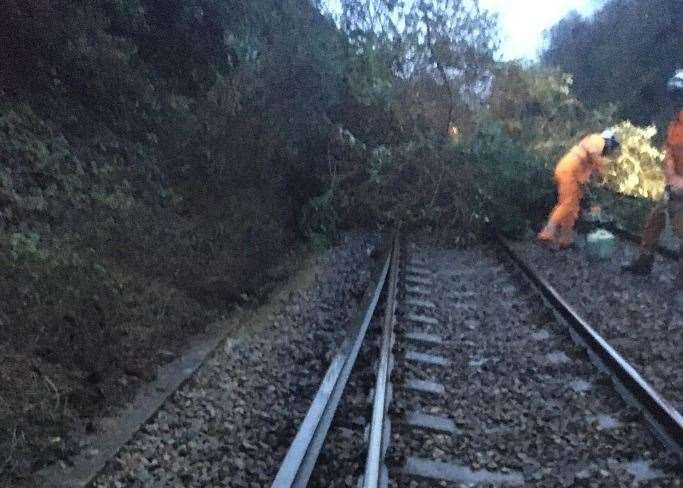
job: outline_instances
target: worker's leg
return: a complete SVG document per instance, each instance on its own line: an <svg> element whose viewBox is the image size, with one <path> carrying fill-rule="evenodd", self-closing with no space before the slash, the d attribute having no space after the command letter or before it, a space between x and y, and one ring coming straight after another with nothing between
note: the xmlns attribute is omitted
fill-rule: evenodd
<svg viewBox="0 0 683 488"><path fill-rule="evenodd" d="M564 240L573 232L573 228L578 216L580 208L581 189L577 179L570 174L558 174L555 178L557 184L558 198L558 202L549 217L548 223L538 236L539 240L554 240L557 232L561 233L560 240L564 235Z"/></svg>
<svg viewBox="0 0 683 488"><path fill-rule="evenodd" d="M566 216L560 225L559 242L560 248L567 248L571 246L574 240L574 227L580 212L580 203L582 196L582 190L580 184L574 180L571 184L567 185L566 191L571 192L571 201L568 195L567 206L571 205Z"/></svg>
<svg viewBox="0 0 683 488"><path fill-rule="evenodd" d="M577 179L570 175L558 175L558 181L559 205L551 217L551 221L557 222L559 229L559 244L561 248L569 247L573 242L573 232L574 226L578 218L580 210L580 202L582 194L581 187Z"/></svg>
<svg viewBox="0 0 683 488"><path fill-rule="evenodd" d="M559 205L559 197L558 202L549 216L545 226L539 233L536 238L541 242L552 243L555 241L558 230L558 224L551 219L552 215L556 212ZM558 188L558 195L559 193L559 184L556 177L555 181Z"/></svg>
<svg viewBox="0 0 683 488"><path fill-rule="evenodd" d="M683 243L683 202L677 201L675 202L671 202L669 208L669 214L674 234L679 238L679 244ZM672 291L673 295L673 299L674 313L683 314L683 253L682 256L679 260L679 267ZM681 251L683 251L683 244L681 247Z"/></svg>
<svg viewBox="0 0 683 488"><path fill-rule="evenodd" d="M679 240L679 244L683 244L683 202L672 202L670 205L669 215L671 220L672 228L673 232ZM680 288L683 289L683 252L679 262L679 267L677 277L677 283ZM683 245L681 245L681 251L683 251Z"/></svg>
<svg viewBox="0 0 683 488"><path fill-rule="evenodd" d="M655 205L645 224L642 235L641 242L641 250L639 256L632 262L628 265L624 267L624 270L641 275L645 275L650 273L652 269L654 261L654 252L659 241L660 237L666 226L666 214L668 206L667 201L662 200Z"/></svg>
<svg viewBox="0 0 683 488"><path fill-rule="evenodd" d="M666 226L666 215L668 204L666 201L660 201L653 209L644 227L641 242L641 254L653 254L659 241L660 237Z"/></svg>

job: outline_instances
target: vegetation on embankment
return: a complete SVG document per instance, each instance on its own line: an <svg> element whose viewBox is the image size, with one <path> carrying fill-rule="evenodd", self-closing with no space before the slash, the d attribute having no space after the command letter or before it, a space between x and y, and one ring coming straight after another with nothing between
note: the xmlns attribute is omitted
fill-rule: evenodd
<svg viewBox="0 0 683 488"><path fill-rule="evenodd" d="M520 234L545 215L554 198L551 167L557 157L585 132L609 125L618 106L585 105L572 94L571 78L554 68L495 62L497 31L495 18L465 0L423 0L406 5L390 0L342 0L343 13L337 22L320 12L322 1L278 0L98 0L90 2L5 0L0 3L0 311L0 470L0 483L20 484L30 471L72 450L65 433L74 420L105 411L132 391L131 386L154 375L154 366L193 334L232 304L252 300L274 276L287 251L302 240L325 246L345 227L399 225L451 244L476 239L487 222L494 221L507 233Z"/></svg>
<svg viewBox="0 0 683 488"><path fill-rule="evenodd" d="M152 0L31 2L10 0L0 3L0 268L0 386L0 484L18 485L31 470L72 450L64 432L75 418L101 413L127 397L136 383L154 375L154 365L183 343L231 304L251 300L272 280L278 266L297 240L300 207L321 190L316 177L327 168L323 160L335 111L349 96L343 79L347 57L343 35L312 4L280 0L172 2Z"/></svg>

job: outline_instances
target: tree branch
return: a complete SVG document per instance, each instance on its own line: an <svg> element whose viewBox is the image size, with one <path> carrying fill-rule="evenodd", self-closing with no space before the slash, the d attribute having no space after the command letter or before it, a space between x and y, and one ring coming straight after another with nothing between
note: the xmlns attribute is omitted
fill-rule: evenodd
<svg viewBox="0 0 683 488"><path fill-rule="evenodd" d="M446 134L448 133L452 120L454 100L453 91L448 78L447 74L443 65L440 61L434 49L432 33L430 23L426 11L423 15L423 20L425 24L427 32L427 44L432 62L434 62L441 77L447 92L449 100L448 109L448 113L445 130Z"/></svg>

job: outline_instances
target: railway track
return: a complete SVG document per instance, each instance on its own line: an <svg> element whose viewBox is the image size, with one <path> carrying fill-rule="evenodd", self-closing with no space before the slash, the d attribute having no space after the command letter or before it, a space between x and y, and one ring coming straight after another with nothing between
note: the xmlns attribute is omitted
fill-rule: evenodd
<svg viewBox="0 0 683 488"><path fill-rule="evenodd" d="M367 488L388 486L621 486L629 476L637 486L680 486L680 461L683 450L683 418L542 278L500 238L498 243L505 257L477 254L444 256L435 251L404 250L396 239L362 324L336 355L273 483L273 488L318 486L360 486ZM334 467L318 465L321 451L329 451L322 464L341 457L338 453L350 446L335 446L335 424L341 422L347 431L350 424L334 417L346 385L358 399L368 388L363 422L356 422L365 441L353 444L357 459L335 475ZM354 365L358 357L366 364L355 372Z"/></svg>
<svg viewBox="0 0 683 488"><path fill-rule="evenodd" d="M680 346L683 335L680 309L675 300L674 286L678 266L670 260L676 256L670 239L664 238L662 248L657 254L652 272L645 276L639 276L623 271L623 265L635 259L639 251L639 236L611 229L621 241L609 258L602 260L596 260L587 255L580 242L576 248L560 253L548 252L528 241L512 242L512 247L524 261L534 264L536 272L552 284L582 317L586 318L609 343L662 395L679 410L683 412L683 361L671 359L680 357Z"/></svg>
<svg viewBox="0 0 683 488"><path fill-rule="evenodd" d="M601 337L503 240L497 249L443 250L401 246L397 238L366 298L367 307L333 356L317 359L345 334L337 325L345 320L335 312L343 301L331 284L322 308L313 308L303 321L292 317L292 327L273 326L258 342L268 356L252 354L253 342L227 349L216 356L151 419L121 451L99 478L100 464L75 482L57 483L54 477L41 486L275 486L347 487L580 486L681 487L681 416ZM299 385L317 385L322 377L314 402L306 404L313 395ZM324 323L329 335L320 335L320 309L329 311ZM318 350L310 344L320 337L330 341ZM323 377L321 364L330 364Z"/></svg>

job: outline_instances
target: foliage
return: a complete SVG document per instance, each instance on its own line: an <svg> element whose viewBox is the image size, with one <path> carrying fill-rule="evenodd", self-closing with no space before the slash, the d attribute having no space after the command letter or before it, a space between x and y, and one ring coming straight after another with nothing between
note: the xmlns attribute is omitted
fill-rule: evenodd
<svg viewBox="0 0 683 488"><path fill-rule="evenodd" d="M99 155L87 165L63 135L52 125L45 122L27 105L18 105L3 110L0 106L0 159L4 162L0 171L2 178L0 188L16 197L13 204L0 209L0 214L7 223L16 223L20 221L64 219L66 212L91 208L99 204L113 208L128 209L132 207L135 190L129 180L146 176L148 189L160 192L165 190L153 176L137 169L132 171L124 165L119 155Z"/></svg>
<svg viewBox="0 0 683 488"><path fill-rule="evenodd" d="M423 0L412 2L389 0L343 0L341 25L355 51L355 63L361 63L366 69L351 71L350 86L354 94L368 105L375 104L382 109L389 109L394 122L390 131L378 144L403 141L430 133L444 136L454 120L460 125L480 105L483 97L482 88L490 77L494 54L497 44L497 27L495 18L479 7L478 1L448 0ZM367 141L372 140L357 128L346 123L355 134Z"/></svg>
<svg viewBox="0 0 683 488"><path fill-rule="evenodd" d="M683 11L680 0L610 0L591 18L584 18L575 13L569 15L552 28L549 34L549 46L542 56L544 64L559 67L573 76L578 97L593 107L615 102L619 104L618 118L631 120L638 124L663 123L668 116L667 111L666 81L676 69L683 66L683 52L680 48L683 38Z"/></svg>
<svg viewBox="0 0 683 488"><path fill-rule="evenodd" d="M47 432L61 437L68 425L60 423L75 415L90 415L127 397L119 379L131 385L130 370L153 370L158 348L173 349L218 313L265 288L268 267L279 263L302 230L298 225L310 199L325 193L322 181L328 166L321 162L335 118L342 118L340 107L361 104L350 90L346 74L353 54L344 35L308 1L285 0L199 0L195 2L156 0L98 0L90 2L8 0L0 2L0 195L0 325L3 329L0 351L23 364L39 364L50 376L64 407L58 416L41 388L36 391L30 365L13 382L12 403L0 405L0 449L9 450L14 428L20 441L12 461L0 471L0 485L14 486L16 473L38 467L69 446L46 445ZM353 62L362 79L365 65Z"/></svg>
<svg viewBox="0 0 683 488"><path fill-rule="evenodd" d="M336 237L338 222L337 212L333 205L334 187L332 187L323 194L310 200L305 206L301 214L300 224L302 233L312 244L315 249L324 248L330 242L330 238Z"/></svg>
<svg viewBox="0 0 683 488"><path fill-rule="evenodd" d="M521 235L527 230L530 219L537 219L549 206L554 198L553 181L545 159L538 152L531 150L520 141L509 136L500 122L484 116L475 134L466 144L465 158L473 163L477 192L477 203L478 213L486 216L487 221L495 224L497 230L509 235Z"/></svg>
<svg viewBox="0 0 683 488"><path fill-rule="evenodd" d="M480 217L472 212L472 195L468 187L472 187L471 169L464 159L460 148L441 140L423 138L393 147L390 151L386 148L360 153L337 151L338 157L334 162L335 205L338 210L340 225L344 227L377 224L388 227L399 227L408 232L419 230L437 241L459 242L468 241L474 238Z"/></svg>
<svg viewBox="0 0 683 488"><path fill-rule="evenodd" d="M615 128L620 139L621 145L621 150L617 158L605 170L603 183L612 190L623 194L651 199L659 199L664 192L664 179L662 167L664 156L663 152L653 146L652 141L658 131L654 126L643 128L635 126L628 122L623 122Z"/></svg>
<svg viewBox="0 0 683 488"><path fill-rule="evenodd" d="M529 217L542 212L554 196L551 173L545 169L542 157L507 135L501 124L489 117L482 117L475 132L455 143L446 138L425 137L387 148L382 146L370 150L351 137L337 139L331 152L333 164L329 183L335 216L342 227L381 222L385 226L398 226L408 232L419 231L437 241L455 243L469 242L485 232L488 223L495 223L500 231L510 235L523 233L527 229Z"/></svg>
<svg viewBox="0 0 683 488"><path fill-rule="evenodd" d="M586 206L597 205L602 209L620 225L627 230L635 234L641 234L643 225L652 209L652 201L644 198L625 198L624 194L617 193L605 186L592 185L585 194Z"/></svg>
<svg viewBox="0 0 683 488"><path fill-rule="evenodd" d="M512 63L493 64L492 55L495 45L495 20L479 9L478 4L455 1L390 2L357 2L347 0L342 23L359 54L382 68L374 71L388 87L374 104L387 112L391 122L381 125L383 137L373 138L366 127L342 120L353 133L369 145L365 151L332 150L336 166L331 177L339 221L342 225L377 221L433 231L438 239L466 240L479 233L488 222L493 222L510 235L524 233L530 220L543 219L554 198L552 172L555 161L588 131L598 131L611 124L614 108L609 106L598 110L586 107L572 93L572 78L558 70ZM454 144L445 140L446 133L455 128L459 135Z"/></svg>
<svg viewBox="0 0 683 488"><path fill-rule="evenodd" d="M468 107L477 106L481 98L481 87L488 81L493 63L493 54L496 48L496 20L486 12L481 10L477 1L469 2L462 0L420 0L413 3L405 19L404 43L408 45L406 64L411 67L412 75L420 77L424 73L429 74L440 82L445 92L444 103L448 110L439 132L446 134L456 115L456 105Z"/></svg>
<svg viewBox="0 0 683 488"><path fill-rule="evenodd" d="M370 181L376 184L380 183L382 175L385 174L392 164L393 156L391 149L383 145L375 148L372 151L369 158L369 169L368 169Z"/></svg>
<svg viewBox="0 0 683 488"><path fill-rule="evenodd" d="M19 232L15 232L9 236L9 242L10 254L13 260L17 261L21 260L40 261L44 260L46 258L46 254L39 246L40 235L31 232L26 234Z"/></svg>
<svg viewBox="0 0 683 488"><path fill-rule="evenodd" d="M599 132L611 125L614 111L613 105L592 110L578 100L574 94L572 77L556 69L536 66L524 66L517 62L501 63L496 70L489 100L489 108L492 115L500 121L508 134L546 157L548 166L564 154L576 141L589 132Z"/></svg>

